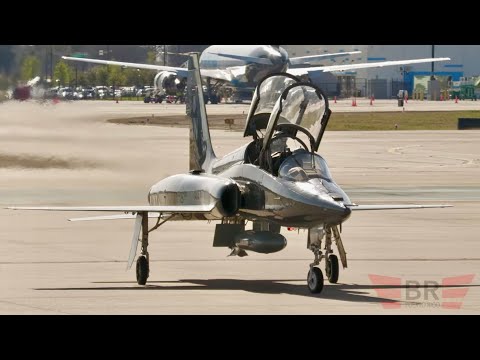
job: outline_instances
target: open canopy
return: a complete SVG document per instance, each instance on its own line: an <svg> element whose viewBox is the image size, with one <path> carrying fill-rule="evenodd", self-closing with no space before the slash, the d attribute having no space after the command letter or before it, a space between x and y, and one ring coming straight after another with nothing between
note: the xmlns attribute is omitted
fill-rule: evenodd
<svg viewBox="0 0 480 360"><path fill-rule="evenodd" d="M252 102L246 122L246 126L244 136L256 136L258 131L266 130L270 115L278 99L286 88L295 83L300 83L300 80L295 76L285 73L274 73L276 74L271 74L263 79L257 84L253 97Z"/></svg>
<svg viewBox="0 0 480 360"><path fill-rule="evenodd" d="M303 147L310 145L309 151L317 151L331 112L328 105L328 99L319 88L310 83L301 82L297 77L284 73L270 75L262 80L257 86L247 120L244 136L251 136L258 137L257 131L266 130L263 139L263 149L267 148L273 140L279 137L289 137L300 141Z"/></svg>

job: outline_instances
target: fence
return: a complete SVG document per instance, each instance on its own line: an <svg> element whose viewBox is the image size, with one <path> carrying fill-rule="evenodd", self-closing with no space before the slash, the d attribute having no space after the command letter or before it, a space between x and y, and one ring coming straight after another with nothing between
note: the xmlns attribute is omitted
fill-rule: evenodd
<svg viewBox="0 0 480 360"><path fill-rule="evenodd" d="M340 98L361 97L369 98L373 96L377 99L387 99L396 98L399 90L407 90L410 95L412 92L413 86L412 82L389 79L371 79L357 78L350 76L339 76L336 81L317 81L313 80L313 83L321 88L325 92L327 96Z"/></svg>

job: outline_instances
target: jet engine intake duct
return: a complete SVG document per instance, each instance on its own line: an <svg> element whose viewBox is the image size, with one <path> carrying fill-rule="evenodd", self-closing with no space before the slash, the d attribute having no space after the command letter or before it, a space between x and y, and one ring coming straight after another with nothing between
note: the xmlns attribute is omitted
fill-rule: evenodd
<svg viewBox="0 0 480 360"><path fill-rule="evenodd" d="M151 187L148 197L149 204L153 206L195 206L202 205L214 207L211 211L210 215L217 219L235 216L240 208L241 198L240 188L233 180L212 175L207 175L195 173L177 174L166 178Z"/></svg>
<svg viewBox="0 0 480 360"><path fill-rule="evenodd" d="M234 239L234 243L237 248L244 250L248 250L253 251L259 253L265 253L265 254L277 252L285 248L287 244L286 238L282 235L278 233L274 233L269 231L257 231L249 230L237 234Z"/></svg>
<svg viewBox="0 0 480 360"><path fill-rule="evenodd" d="M241 199L241 193L239 187L234 183L230 183L224 187L221 194L220 201L221 209L218 210L226 217L234 216L238 211L240 207Z"/></svg>

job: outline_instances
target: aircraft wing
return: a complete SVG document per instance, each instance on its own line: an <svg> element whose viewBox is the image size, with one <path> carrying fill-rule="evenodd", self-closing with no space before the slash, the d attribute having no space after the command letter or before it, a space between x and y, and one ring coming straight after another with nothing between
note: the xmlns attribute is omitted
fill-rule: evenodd
<svg viewBox="0 0 480 360"><path fill-rule="evenodd" d="M113 212L136 213L144 212L171 213L208 213L212 211L215 205L210 204L208 205L187 205L165 206L148 206L150 205L142 206L99 206L59 207L52 206L30 207L7 207L7 209L16 210L32 210L55 211L82 211Z"/></svg>
<svg viewBox="0 0 480 360"><path fill-rule="evenodd" d="M168 71L175 72L178 76L183 77L188 77L188 69L180 67L174 67L158 65L114 61L95 59L81 58L62 56L62 58L67 60L91 63L107 65L115 65L119 66L135 68L140 69L145 69L159 71ZM201 74L202 76L225 81L232 82L233 76L230 71L223 69L201 69Z"/></svg>
<svg viewBox="0 0 480 360"><path fill-rule="evenodd" d="M70 218L68 220L73 222L80 221L86 221L107 220L116 220L131 219L135 219L137 215L131 214L119 214L115 215L95 216L90 217ZM149 212L148 215L149 218L155 218L162 217L162 214L158 212Z"/></svg>
<svg viewBox="0 0 480 360"><path fill-rule="evenodd" d="M266 65L272 65L272 61L270 59L251 56L241 55L230 54L222 53L211 53L213 54L234 59L243 61L249 63L254 63Z"/></svg>
<svg viewBox="0 0 480 360"><path fill-rule="evenodd" d="M447 205L443 204L437 205L415 205L395 204L373 205L360 205L353 204L349 205L344 205L348 207L353 211L368 210L388 210L407 209L411 209L432 208L441 208L452 207L452 205Z"/></svg>
<svg viewBox="0 0 480 360"><path fill-rule="evenodd" d="M232 73L223 69L201 69L200 71L202 76L220 80L228 81L228 82L232 81L233 77Z"/></svg>
<svg viewBox="0 0 480 360"><path fill-rule="evenodd" d="M293 75L300 75L315 71L330 72L353 70L368 68L375 68L389 66L407 65L410 64L425 63L452 60L445 56L444 58L427 58L421 59L401 60L389 61L366 63L362 63L342 65L336 65L324 66L301 68L296 68L288 69L287 72Z"/></svg>
<svg viewBox="0 0 480 360"><path fill-rule="evenodd" d="M290 65L304 65L321 61L334 58L339 57L361 53L361 51L352 51L350 52L328 53L318 55L314 55L290 58L289 61Z"/></svg>
<svg viewBox="0 0 480 360"><path fill-rule="evenodd" d="M188 71L186 68L165 66L161 65L146 64L140 63L135 63L114 61L95 59L81 58L62 56L63 59L67 60L83 62L100 64L109 65L115 65L134 68L141 69L146 69L160 71L167 71L176 72L179 76L184 77L188 77Z"/></svg>

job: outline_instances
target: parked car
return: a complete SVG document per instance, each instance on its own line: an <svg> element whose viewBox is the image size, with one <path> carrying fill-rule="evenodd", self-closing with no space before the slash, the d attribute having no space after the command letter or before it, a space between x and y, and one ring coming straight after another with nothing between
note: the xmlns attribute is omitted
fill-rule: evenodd
<svg viewBox="0 0 480 360"><path fill-rule="evenodd" d="M75 94L76 94L76 99L81 100L88 100L95 99L95 89L90 87L91 88L82 88L78 90Z"/></svg>
<svg viewBox="0 0 480 360"><path fill-rule="evenodd" d="M101 99L105 98L109 96L109 91L108 87L104 86L97 86L95 89L96 98Z"/></svg>
<svg viewBox="0 0 480 360"><path fill-rule="evenodd" d="M69 87L62 87L64 88L60 88L57 93L58 97L61 98L68 100L72 100L75 98L73 89Z"/></svg>

